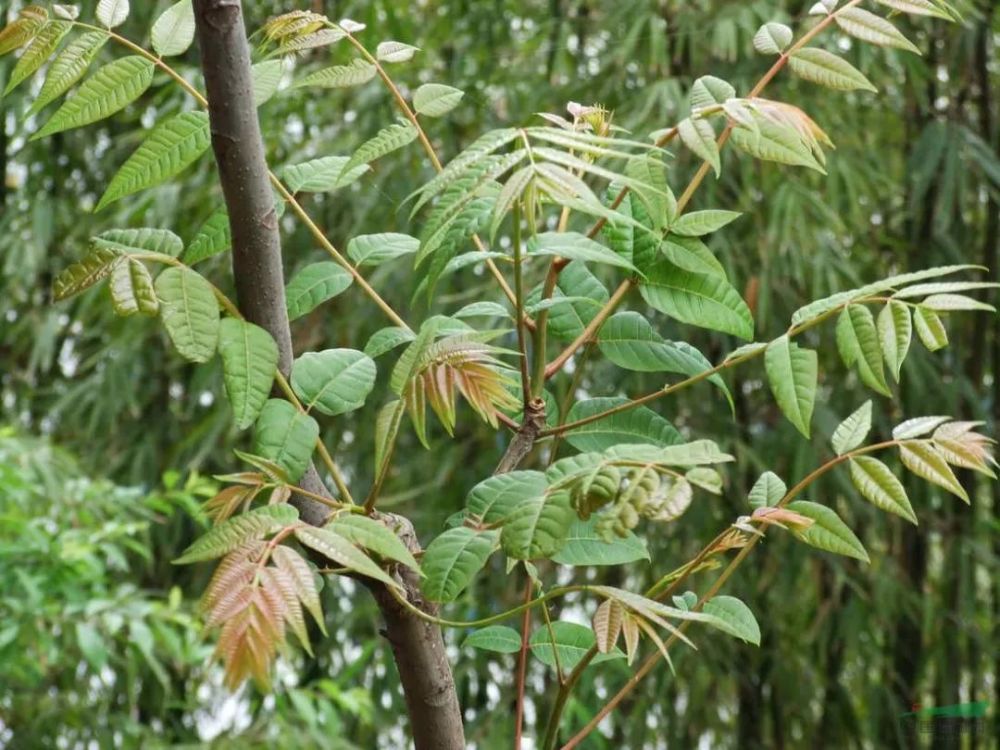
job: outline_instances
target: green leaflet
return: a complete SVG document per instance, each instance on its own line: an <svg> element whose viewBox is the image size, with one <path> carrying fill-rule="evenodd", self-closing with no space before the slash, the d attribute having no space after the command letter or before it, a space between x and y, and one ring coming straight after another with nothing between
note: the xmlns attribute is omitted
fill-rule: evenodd
<svg viewBox="0 0 1000 750"><path fill-rule="evenodd" d="M856 7L850 7L838 11L834 16L837 23L844 32L863 41L880 46L897 48L920 54L919 49L914 45L887 20L869 11Z"/></svg>
<svg viewBox="0 0 1000 750"><path fill-rule="evenodd" d="M97 31L87 31L69 42L63 50L57 55L49 66L43 86L28 110L28 116L35 114L67 91L85 74L90 64L109 38L105 32Z"/></svg>
<svg viewBox="0 0 1000 750"><path fill-rule="evenodd" d="M749 492L748 498L751 508L755 509L763 507L774 507L785 496L787 489L785 482L777 475L770 471L765 471L757 480Z"/></svg>
<svg viewBox="0 0 1000 750"><path fill-rule="evenodd" d="M602 305L607 302L610 297L608 290L587 268L583 262L573 261L566 266L560 274L553 296L585 297ZM571 341L581 334L586 326L594 317L600 308L590 304L577 302L551 309L548 321L550 334L562 341ZM529 296L529 302L538 298L534 293Z"/></svg>
<svg viewBox="0 0 1000 750"><path fill-rule="evenodd" d="M208 148L211 140L208 114L203 112L186 112L166 120L156 127L116 174L98 203L94 211L99 211L111 203L123 197L163 183L179 173L196 161Z"/></svg>
<svg viewBox="0 0 1000 750"><path fill-rule="evenodd" d="M582 625L566 621L551 622L551 632L548 625L542 624L533 632L529 640L529 648L532 654L547 666L554 667L558 664L561 670L565 672L574 668L596 643L595 635L591 629ZM597 653L590 663L595 664L614 659L624 658L624 653L617 647L607 653Z"/></svg>
<svg viewBox="0 0 1000 750"><path fill-rule="evenodd" d="M295 320L307 314L323 303L335 297L347 289L353 282L353 277L347 269L332 261L321 261L306 266L293 276L286 289L286 305L290 320Z"/></svg>
<svg viewBox="0 0 1000 750"><path fill-rule="evenodd" d="M352 513L340 513L325 527L335 532L356 545L375 553L382 557L402 564L419 572L419 565L410 551L399 537L384 524L372 518Z"/></svg>
<svg viewBox="0 0 1000 750"><path fill-rule="evenodd" d="M375 430L375 441L374 460L376 477L382 476L387 468L387 462L389 458L407 406L403 400L395 399L384 405L379 411L376 417Z"/></svg>
<svg viewBox="0 0 1000 750"><path fill-rule="evenodd" d="M256 106L259 107L268 101L277 93L284 70L282 60L272 60L254 64L251 69L254 101Z"/></svg>
<svg viewBox="0 0 1000 750"><path fill-rule="evenodd" d="M673 342L664 340L652 327L646 317L636 312L629 311L615 314L609 318L600 331L599 345L602 353L613 363L625 369L642 372L664 372L677 373L689 376L696 376L712 368L711 363L696 349L685 342ZM717 373L707 379L722 390L728 400L732 400L727 385Z"/></svg>
<svg viewBox="0 0 1000 750"><path fill-rule="evenodd" d="M415 253L419 248L419 240L409 235L397 233L378 233L358 236L350 240L346 250L349 257L357 266L376 266L393 259Z"/></svg>
<svg viewBox="0 0 1000 750"><path fill-rule="evenodd" d="M795 535L808 544L819 549L861 560L867 563L870 559L863 545L853 532L831 508L808 501L793 501L786 506L789 510L814 520L813 525L801 531L792 531Z"/></svg>
<svg viewBox="0 0 1000 750"><path fill-rule="evenodd" d="M517 653L521 646L521 635L511 627L499 625L493 625L473 631L465 640L462 645L493 652L502 653Z"/></svg>
<svg viewBox="0 0 1000 750"><path fill-rule="evenodd" d="M184 53L193 42L195 33L195 22L193 6L191 0L181 0L166 9L155 21L151 31L151 37L152 47L160 57L176 56Z"/></svg>
<svg viewBox="0 0 1000 750"><path fill-rule="evenodd" d="M415 336L409 329L397 326L390 326L381 329L371 336L364 349L364 353L370 357L376 358L402 344L413 341Z"/></svg>
<svg viewBox="0 0 1000 750"><path fill-rule="evenodd" d="M652 307L685 323L734 335L747 340L753 339L754 324L751 312L736 290L723 278L695 273L682 269L667 261L663 260L650 267L645 280L640 282L639 288L643 297Z"/></svg>
<svg viewBox="0 0 1000 750"><path fill-rule="evenodd" d="M170 339L177 350L184 358L194 362L206 362L213 356L217 344L219 325L219 308L211 285L196 272L185 267L170 267L163 271L155 280L155 289L161 303L161 317Z"/></svg>
<svg viewBox="0 0 1000 750"><path fill-rule="evenodd" d="M128 56L106 64L94 72L79 88L53 115L39 131L32 136L32 140L102 120L121 110L145 92L152 82L154 67L152 62L140 56Z"/></svg>
<svg viewBox="0 0 1000 750"><path fill-rule="evenodd" d="M253 449L254 454L275 462L286 471L291 482L298 481L308 467L319 433L319 426L315 420L308 415L300 413L291 403L280 399L269 399L264 405L256 421Z"/></svg>
<svg viewBox="0 0 1000 750"><path fill-rule="evenodd" d="M695 111L710 106L723 103L737 95L734 87L724 80L707 74L695 80L690 92L689 99L691 110Z"/></svg>
<svg viewBox="0 0 1000 750"><path fill-rule="evenodd" d="M410 60L419 48L413 46L405 43L394 41L383 41L377 46L376 53L377 59L383 62L395 63L406 62Z"/></svg>
<svg viewBox="0 0 1000 750"><path fill-rule="evenodd" d="M97 246L93 246L82 260L72 264L57 275L53 284L53 297L57 302L79 293L92 286L105 278L111 273L112 267L121 256L121 252L112 248Z"/></svg>
<svg viewBox="0 0 1000 750"><path fill-rule="evenodd" d="M859 71L844 59L823 49L806 47L795 52L789 57L789 65L793 73L809 81L837 90L865 90L877 93L877 88Z"/></svg>
<svg viewBox="0 0 1000 750"><path fill-rule="evenodd" d="M223 208L214 211L202 225L182 256L182 260L188 265L192 265L210 257L228 250L232 243L229 219L227 211Z"/></svg>
<svg viewBox="0 0 1000 750"><path fill-rule="evenodd" d="M118 229L108 230L91 239L93 246L98 247L103 247L125 254L148 253L157 253L177 257L183 251L183 242L177 235L168 230L149 228L136 228L132 229Z"/></svg>
<svg viewBox="0 0 1000 750"><path fill-rule="evenodd" d="M596 534L597 516L593 516L585 522L579 519L573 520L566 534L564 546L550 558L558 564L574 566L608 566L619 565L642 560L650 561L650 555L645 542L630 531L623 538L616 537L609 543Z"/></svg>
<svg viewBox="0 0 1000 750"><path fill-rule="evenodd" d="M793 32L786 24L771 22L763 24L753 38L753 46L759 53L770 55L777 55L784 51L792 41Z"/></svg>
<svg viewBox="0 0 1000 750"><path fill-rule="evenodd" d="M453 602L482 568L496 547L498 532L494 530L480 532L465 526L458 526L444 532L432 541L425 550L422 560L422 569L425 576L421 586L430 601L443 602Z"/></svg>
<svg viewBox="0 0 1000 750"><path fill-rule="evenodd" d="M239 429L244 429L254 423L268 398L273 382L279 358L277 345L269 333L259 326L234 318L227 318L220 323L218 348L222 362L226 394L233 409L235 422Z"/></svg>
<svg viewBox="0 0 1000 750"><path fill-rule="evenodd" d="M379 581L391 587L399 589L401 584L383 570L367 555L344 537L328 528L317 528L309 526L296 528L295 537L300 543L322 554L330 560L359 574Z"/></svg>
<svg viewBox="0 0 1000 750"><path fill-rule="evenodd" d="M850 473L853 484L866 499L878 508L902 517L915 524L917 520L903 485L885 464L871 456L859 456L850 460Z"/></svg>
<svg viewBox="0 0 1000 750"><path fill-rule="evenodd" d="M99 630L85 621L78 620L74 627L77 643L83 656L94 671L98 672L104 668L109 658L109 651Z"/></svg>
<svg viewBox="0 0 1000 750"><path fill-rule="evenodd" d="M356 167L363 164L368 164L412 142L417 136L417 131L409 121L401 120L401 121L382 129L371 139L362 144L353 154L343 168L343 172L349 172Z"/></svg>
<svg viewBox="0 0 1000 750"><path fill-rule="evenodd" d="M468 513L476 517L484 524L494 524L503 522L510 516L516 506L525 498L543 495L547 487L545 476L542 472L520 470L492 476L477 484L469 493L466 503Z"/></svg>
<svg viewBox="0 0 1000 750"><path fill-rule="evenodd" d="M527 245L527 256L543 255L560 257L585 262L593 262L625 268L632 271L637 270L630 262L610 249L580 234L571 232L545 232L531 238Z"/></svg>
<svg viewBox="0 0 1000 750"><path fill-rule="evenodd" d="M703 613L716 619L710 624L714 627L751 644L759 646L761 639L761 633L758 622L749 607L739 599L731 596L718 595L707 601L702 610Z"/></svg>
<svg viewBox="0 0 1000 750"><path fill-rule="evenodd" d="M896 426L892 431L892 438L895 440L908 440L926 435L934 431L940 426L949 421L951 417L943 416L924 416L905 420Z"/></svg>
<svg viewBox="0 0 1000 750"><path fill-rule="evenodd" d="M918 476L941 487L960 498L969 505L971 499L956 477L943 456L934 449L933 444L927 441L915 440L908 440L899 446L900 457L905 467Z"/></svg>
<svg viewBox="0 0 1000 750"><path fill-rule="evenodd" d="M565 435L565 440L579 451L600 451L618 444L650 444L658 446L675 445L684 441L670 422L647 407L640 406L598 420L569 431ZM566 421L571 422L604 412L611 408L629 403L629 399L622 397L607 397L577 401L567 415Z"/></svg>
<svg viewBox="0 0 1000 750"><path fill-rule="evenodd" d="M129 14L129 0L99 0L96 10L96 16L99 22L107 28L110 29L120 25L126 20Z"/></svg>
<svg viewBox="0 0 1000 750"><path fill-rule="evenodd" d="M618 206L617 211L635 222L606 222L602 231L611 249L643 273L658 257L658 247L660 240L660 233L651 229L652 222L643 203L628 192ZM614 184L608 187L608 203L615 201L621 186Z"/></svg>
<svg viewBox="0 0 1000 750"><path fill-rule="evenodd" d="M831 438L831 443L837 455L842 455L859 447L867 437L871 429L872 421L872 405L871 400L867 401L838 425Z"/></svg>
<svg viewBox="0 0 1000 750"><path fill-rule="evenodd" d="M741 216L740 212L713 209L689 212L682 215L670 228L671 233L687 237L698 237L712 233L724 227Z"/></svg>
<svg viewBox="0 0 1000 750"><path fill-rule="evenodd" d="M863 382L870 388L886 396L891 396L884 374L882 353L878 334L871 311L863 305L848 305L840 314L836 328L836 340L841 357L847 367L856 367Z"/></svg>
<svg viewBox="0 0 1000 750"><path fill-rule="evenodd" d="M932 0L875 0L880 4L899 12L922 16L935 17L947 20L953 20L949 14L936 6Z"/></svg>
<svg viewBox="0 0 1000 750"><path fill-rule="evenodd" d="M936 351L947 346L948 342L947 332L940 316L934 310L918 305L915 310L913 322L920 341L929 351Z"/></svg>
<svg viewBox="0 0 1000 750"><path fill-rule="evenodd" d="M726 281L727 275L724 268L701 239L693 237L682 237L678 235L669 234L659 246L660 253L669 261L682 269L698 274L717 276Z"/></svg>
<svg viewBox="0 0 1000 750"><path fill-rule="evenodd" d="M5 55L19 48L33 39L46 24L48 17L48 11L39 6L29 6L24 8L18 13L18 17L0 30L0 56Z"/></svg>
<svg viewBox="0 0 1000 750"><path fill-rule="evenodd" d="M501 546L509 557L521 560L530 560L550 557L560 550L564 543L571 523L576 516L570 504L569 494L564 491L556 491L540 496L526 498L514 508L511 517L503 527L501 535Z"/></svg>
<svg viewBox="0 0 1000 750"><path fill-rule="evenodd" d="M818 360L816 352L798 346L785 335L769 344L765 353L765 369L770 387L781 410L793 425L806 437L810 437L810 425L816 396L818 373Z"/></svg>
<svg viewBox="0 0 1000 750"><path fill-rule="evenodd" d="M34 74L48 59L58 46L60 42L71 27L71 23L67 21L53 20L47 23L35 37L19 59L11 74L4 91L5 95L11 92L22 82Z"/></svg>
<svg viewBox="0 0 1000 750"><path fill-rule="evenodd" d="M181 557L173 560L173 564L187 564L221 557L251 541L262 539L298 521L298 514L295 508L287 504L278 504L261 507L236 516L212 528L185 550Z"/></svg>
<svg viewBox="0 0 1000 750"><path fill-rule="evenodd" d="M909 307L901 302L890 300L883 308L878 316L876 325L883 356L887 365L895 380L899 383L901 374L901 368L908 353L912 337L912 325Z"/></svg>
<svg viewBox="0 0 1000 750"><path fill-rule="evenodd" d="M413 94L413 106L417 113L432 117L442 116L456 107L464 95L462 91L453 87L441 84L429 83L420 86Z"/></svg>
<svg viewBox="0 0 1000 750"><path fill-rule="evenodd" d="M781 126L769 120L758 118L755 122L756 130L751 130L745 127L735 127L732 132L732 140L735 147L751 156L763 160L794 166L803 166L825 174L825 171L801 136L791 127Z"/></svg>
<svg viewBox="0 0 1000 750"><path fill-rule="evenodd" d="M376 74L376 69L372 64L360 59L355 59L348 65L334 66L323 69L306 76L293 84L293 88L312 86L317 86L325 88L343 88L363 84L373 79Z"/></svg>
<svg viewBox="0 0 1000 750"><path fill-rule="evenodd" d="M321 413L333 416L352 411L360 407L374 386L376 375L376 367L373 360L359 351L348 349L329 349L324 351L306 353L296 359L292 367L290 382L293 389L308 410L315 409Z"/></svg>
<svg viewBox="0 0 1000 750"><path fill-rule="evenodd" d="M138 313L154 317L159 312L159 304L149 272L142 263L128 258L123 258L112 265L110 284L113 308L117 315L128 316Z"/></svg>
<svg viewBox="0 0 1000 750"><path fill-rule="evenodd" d="M712 125L708 120L687 118L678 123L678 134L684 144L697 156L711 165L717 177L721 174L721 159L717 144L715 131Z"/></svg>
<svg viewBox="0 0 1000 750"><path fill-rule="evenodd" d="M348 157L331 156L314 159L300 164L287 166L281 171L289 192L328 192L347 186L354 182L370 169L367 164L362 164L345 171L349 161Z"/></svg>

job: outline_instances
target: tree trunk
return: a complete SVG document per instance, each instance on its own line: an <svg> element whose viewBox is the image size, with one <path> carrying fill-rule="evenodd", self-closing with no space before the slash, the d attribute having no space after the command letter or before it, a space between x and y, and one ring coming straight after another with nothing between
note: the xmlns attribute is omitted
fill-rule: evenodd
<svg viewBox="0 0 1000 750"><path fill-rule="evenodd" d="M283 271L278 223L258 118L253 98L249 50L240 0L195 0L195 14L210 116L212 142L229 217L233 241L233 270L239 307L246 319L266 329L275 339L280 353L279 368L287 375L293 356L290 330L285 303ZM368 583L385 620L385 635L391 643L409 711L412 734L417 750L462 750L465 744L459 704L440 629L410 614L380 584ZM326 508L321 504L299 495L294 499L303 520L318 526L326 517ZM327 492L315 469L311 466L301 486L319 494ZM409 595L418 606L425 606L415 580L403 579ZM403 539L413 548L417 544L411 527Z"/></svg>

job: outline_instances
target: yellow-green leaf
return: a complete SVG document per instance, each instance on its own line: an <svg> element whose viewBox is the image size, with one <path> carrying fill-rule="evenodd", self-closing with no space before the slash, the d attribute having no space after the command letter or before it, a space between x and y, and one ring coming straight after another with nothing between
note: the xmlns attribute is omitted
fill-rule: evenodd
<svg viewBox="0 0 1000 750"><path fill-rule="evenodd" d="M161 317L168 334L177 351L190 362L206 362L214 355L218 338L219 322L219 309L212 286L196 272L184 267L171 267L162 272L155 281L155 289L161 304Z"/></svg>

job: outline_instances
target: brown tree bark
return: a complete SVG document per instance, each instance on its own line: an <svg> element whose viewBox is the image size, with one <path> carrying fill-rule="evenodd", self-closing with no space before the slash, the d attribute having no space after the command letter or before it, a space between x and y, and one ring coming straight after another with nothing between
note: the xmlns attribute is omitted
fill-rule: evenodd
<svg viewBox="0 0 1000 750"><path fill-rule="evenodd" d="M239 307L246 319L266 329L278 344L281 371L288 374L294 356L285 301L280 236L264 146L252 93L250 54L240 0L195 0L195 16L209 108L212 142L229 217L233 241L232 265ZM452 673L439 628L411 614L382 585L367 581L385 620L385 634L392 647L410 716L411 730L416 750L461 750L465 746L463 725ZM327 509L319 503L300 496L294 499L303 520L316 526L324 521ZM317 493L327 492L314 467L310 467L302 482L303 487ZM409 598L418 606L427 606L419 596L417 581L401 574ZM402 538L414 549L418 545L408 522Z"/></svg>

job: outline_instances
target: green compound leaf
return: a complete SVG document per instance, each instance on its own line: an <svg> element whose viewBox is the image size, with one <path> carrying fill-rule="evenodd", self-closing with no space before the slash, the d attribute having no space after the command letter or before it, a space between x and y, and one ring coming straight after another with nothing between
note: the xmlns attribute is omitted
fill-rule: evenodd
<svg viewBox="0 0 1000 750"><path fill-rule="evenodd" d="M865 90L877 93L877 88L858 70L844 59L823 49L806 47L791 54L789 61L789 65L793 73L806 80L837 90Z"/></svg>
<svg viewBox="0 0 1000 750"><path fill-rule="evenodd" d="M514 559L529 560L550 557L559 551L565 543L569 528L576 515L571 506L569 494L564 491L556 491L540 496L526 498L515 507L501 534L501 545L508 556Z"/></svg>
<svg viewBox="0 0 1000 750"><path fill-rule="evenodd" d="M818 376L818 360L816 352L798 346L785 335L769 344L765 352L765 369L770 387L781 410L793 425L806 437L810 437L810 425L815 402Z"/></svg>
<svg viewBox="0 0 1000 750"><path fill-rule="evenodd" d="M26 113L30 116L35 114L67 91L83 77L93 60L109 38L107 33L100 31L87 31L69 42L66 46L55 58L49 66L43 86Z"/></svg>
<svg viewBox="0 0 1000 750"><path fill-rule="evenodd" d="M111 203L121 198L163 183L178 174L197 160L208 148L211 140L208 115L203 112L186 112L165 121L156 127L116 174L94 210L99 211Z"/></svg>
<svg viewBox="0 0 1000 750"><path fill-rule="evenodd" d="M279 399L269 399L265 404L256 422L253 449L253 453L276 463L286 471L291 482L298 481L308 467L319 433L319 425L311 416L301 413L289 402Z"/></svg>
<svg viewBox="0 0 1000 750"><path fill-rule="evenodd" d="M863 382L871 389L886 396L892 396L884 376L883 357L875 322L870 310L862 305L848 305L840 314L836 328L836 340L841 357L847 367L856 367Z"/></svg>
<svg viewBox="0 0 1000 750"><path fill-rule="evenodd" d="M295 320L307 314L323 303L335 297L347 289L353 282L353 276L343 267L332 261L323 261L304 266L290 281L286 289L286 304L290 320Z"/></svg>
<svg viewBox="0 0 1000 750"><path fill-rule="evenodd" d="M535 497L543 495L548 485L543 472L520 470L506 473L490 477L477 484L469 493L466 505L469 514L476 517L484 524L496 524L505 521L511 514L517 505L527 497Z"/></svg>
<svg viewBox="0 0 1000 750"><path fill-rule="evenodd" d="M708 601L702 609L703 613L716 619L710 623L713 627L751 644L759 646L761 639L761 633L759 625L753 613L747 605L739 599L731 596L717 595Z"/></svg>
<svg viewBox="0 0 1000 750"><path fill-rule="evenodd" d="M792 532L809 545L819 549L861 560L867 563L870 559L863 545L854 533L832 509L819 504L807 501L797 501L787 504L787 509L813 520L813 525L803 530Z"/></svg>
<svg viewBox="0 0 1000 750"><path fill-rule="evenodd" d="M871 456L859 456L850 460L850 472L852 481L862 496L878 508L902 517L917 525L917 520L903 485L885 464Z"/></svg>
<svg viewBox="0 0 1000 750"><path fill-rule="evenodd" d="M660 446L675 445L683 442L681 435L670 422L647 407L642 406L617 413L571 430L565 433L565 440L581 452L602 451L614 445L642 443ZM603 397L575 402L567 416L567 422L571 422L604 412L612 408L628 403L629 399L622 397Z"/></svg>
<svg viewBox="0 0 1000 750"><path fill-rule="evenodd" d="M151 33L152 47L160 57L176 56L184 53L193 42L195 33L195 20L193 6L191 0L181 0L165 10L154 23Z"/></svg>
<svg viewBox="0 0 1000 750"><path fill-rule="evenodd" d="M901 374L901 368L908 353L912 337L912 325L909 307L903 303L894 300L887 303L878 316L876 325L884 359L895 380L899 383Z"/></svg>
<svg viewBox="0 0 1000 750"><path fill-rule="evenodd" d="M521 635L511 627L499 625L494 625L476 630L468 636L462 645L468 646L482 650L509 654L519 652L521 645Z"/></svg>
<svg viewBox="0 0 1000 750"><path fill-rule="evenodd" d="M53 296L56 301L64 300L85 290L107 277L111 272L113 266L123 253L110 247L93 246L82 260L72 264L57 275L53 284Z"/></svg>
<svg viewBox="0 0 1000 750"><path fill-rule="evenodd" d="M331 416L345 413L359 408L374 386L376 375L376 365L371 358L359 351L348 349L329 349L324 351L306 353L295 360L291 373L291 386L306 408L313 409Z"/></svg>
<svg viewBox="0 0 1000 750"><path fill-rule="evenodd" d="M137 313L153 317L159 312L159 304L150 273L142 263L128 258L123 258L113 265L111 272L110 286L113 308L116 314L122 316L129 316Z"/></svg>
<svg viewBox="0 0 1000 750"><path fill-rule="evenodd" d="M596 531L597 515L585 521L574 519L566 535L564 546L550 558L558 564L573 566L609 566L620 565L643 560L650 561L650 555L645 542L630 531L623 537L616 537L609 542L600 537Z"/></svg>
<svg viewBox="0 0 1000 750"><path fill-rule="evenodd" d="M429 83L421 85L413 94L413 105L416 113L434 117L442 116L456 107L464 95L463 91L443 84Z"/></svg>
<svg viewBox="0 0 1000 750"><path fill-rule="evenodd" d="M266 506L238 515L212 528L186 549L182 556L174 560L173 564L186 564L218 558L242 546L248 542L262 539L298 521L298 514L295 508L287 504L279 504Z"/></svg>
<svg viewBox="0 0 1000 750"><path fill-rule="evenodd" d="M831 439L832 446L837 455L842 455L860 446L867 437L871 429L872 421L872 401L867 401L840 424L836 429Z"/></svg>
<svg viewBox="0 0 1000 750"><path fill-rule="evenodd" d="M646 279L640 282L640 291L643 297L652 307L684 323L731 334L747 340L752 339L754 327L752 314L739 294L724 278L690 272L664 260L658 262L649 268Z"/></svg>
<svg viewBox="0 0 1000 750"><path fill-rule="evenodd" d="M295 537L300 543L320 553L335 563L359 574L379 581L391 587L399 589L400 583L392 578L367 555L344 537L328 528L318 528L306 526L295 529Z"/></svg>
<svg viewBox="0 0 1000 750"><path fill-rule="evenodd" d="M185 267L172 267L163 271L155 280L155 289L161 303L161 317L173 345L184 358L194 362L206 362L212 357L216 349L219 327L219 308L211 285L196 272Z"/></svg>
<svg viewBox="0 0 1000 750"><path fill-rule="evenodd" d="M400 563L416 571L420 571L419 565L410 551L399 537L384 524L372 518L350 513L340 513L326 527L330 529L356 545L387 559Z"/></svg>
<svg viewBox="0 0 1000 750"><path fill-rule="evenodd" d="M471 582L473 578L482 568L496 547L498 532L494 530L488 531L478 531L462 525L446 531L433 540L424 552L421 566L425 577L422 583L423 592L432 602L453 602Z"/></svg>
<svg viewBox="0 0 1000 750"><path fill-rule="evenodd" d="M272 336L264 329L251 323L233 318L227 318L220 323L218 348L222 361L225 387L228 399L233 409L235 422L239 429L244 429L254 423L268 398L273 382L279 358L278 348Z"/></svg>
<svg viewBox="0 0 1000 750"><path fill-rule="evenodd" d="M138 98L152 83L154 66L152 62L140 56L128 56L104 65L82 84L73 96L66 101L37 133L32 136L32 140L99 121L113 115Z"/></svg>

